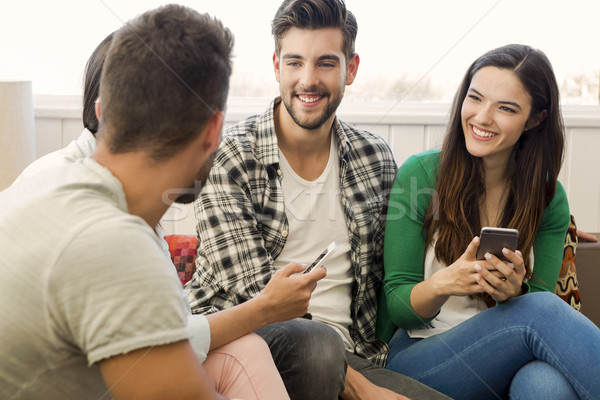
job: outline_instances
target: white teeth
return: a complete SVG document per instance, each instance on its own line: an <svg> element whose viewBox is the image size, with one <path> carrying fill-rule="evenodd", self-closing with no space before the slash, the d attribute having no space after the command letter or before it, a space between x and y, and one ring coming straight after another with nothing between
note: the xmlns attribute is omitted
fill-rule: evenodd
<svg viewBox="0 0 600 400"><path fill-rule="evenodd" d="M471 127L476 135L487 138L497 135L495 133L491 132L485 132L478 129L474 126Z"/></svg>
<svg viewBox="0 0 600 400"><path fill-rule="evenodd" d="M321 98L319 97L305 96L299 95L298 97L304 102L310 103L318 101Z"/></svg>

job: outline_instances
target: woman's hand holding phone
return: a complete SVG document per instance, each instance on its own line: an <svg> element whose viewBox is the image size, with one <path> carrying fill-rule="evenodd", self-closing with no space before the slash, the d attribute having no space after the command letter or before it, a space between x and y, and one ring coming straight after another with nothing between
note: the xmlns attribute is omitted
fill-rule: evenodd
<svg viewBox="0 0 600 400"><path fill-rule="evenodd" d="M478 273L475 278L477 282L483 289L487 293L495 300L501 302L506 301L521 294L522 283L526 273L525 267L522 255L519 250L513 251L505 248L501 251L508 261L504 262L495 256L489 253L485 253L485 264L482 263L475 266Z"/></svg>

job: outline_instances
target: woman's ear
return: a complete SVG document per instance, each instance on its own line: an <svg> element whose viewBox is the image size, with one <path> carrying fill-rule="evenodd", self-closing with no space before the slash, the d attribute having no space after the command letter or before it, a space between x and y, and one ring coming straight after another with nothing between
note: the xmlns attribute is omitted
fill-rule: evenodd
<svg viewBox="0 0 600 400"><path fill-rule="evenodd" d="M536 127L546 118L547 114L547 109L546 111L545 109L540 112L530 117L525 126L525 131L528 131Z"/></svg>

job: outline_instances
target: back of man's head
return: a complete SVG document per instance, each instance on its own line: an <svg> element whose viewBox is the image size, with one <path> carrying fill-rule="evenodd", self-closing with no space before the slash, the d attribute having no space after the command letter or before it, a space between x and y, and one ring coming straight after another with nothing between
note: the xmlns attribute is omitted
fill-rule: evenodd
<svg viewBox="0 0 600 400"><path fill-rule="evenodd" d="M356 19L352 13L347 9L343 0L284 0L277 11L275 17L272 22L272 31L275 41L275 51L279 55L281 43L280 42L283 37L290 28L313 29L333 28L341 30L344 40L344 52L347 60L350 60L355 50L355 42L358 28Z"/></svg>
<svg viewBox="0 0 600 400"><path fill-rule="evenodd" d="M104 66L100 86L101 112L99 139L107 141L109 151L114 154L136 151L142 151L155 161L159 162L170 158L199 135L213 112L225 110L231 70L230 56L233 43L233 36L218 20L183 6L168 5L147 12L135 18L116 32Z"/></svg>

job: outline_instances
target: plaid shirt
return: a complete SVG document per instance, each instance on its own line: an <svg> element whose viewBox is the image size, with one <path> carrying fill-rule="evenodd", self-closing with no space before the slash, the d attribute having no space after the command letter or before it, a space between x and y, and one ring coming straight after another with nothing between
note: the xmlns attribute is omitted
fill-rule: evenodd
<svg viewBox="0 0 600 400"><path fill-rule="evenodd" d="M209 177L201 195L195 204L199 244L196 262L197 271L185 286L193 313L210 313L239 304L259 294L275 271L273 263L284 247L289 227L285 211L279 163L279 153L273 118L274 109L281 103L277 97L264 114L249 118L226 130ZM368 132L356 130L336 118L333 126L339 145L341 199L351 246L351 262L355 279L352 289L351 317L353 322L349 329L357 353L380 365L384 364L388 348L384 342L375 339L375 327L378 295L383 279L383 246L384 226L387 198L397 169L391 150L383 139Z"/></svg>

